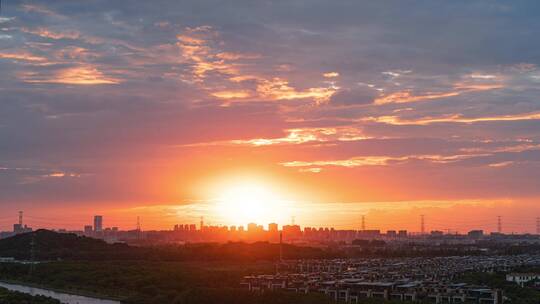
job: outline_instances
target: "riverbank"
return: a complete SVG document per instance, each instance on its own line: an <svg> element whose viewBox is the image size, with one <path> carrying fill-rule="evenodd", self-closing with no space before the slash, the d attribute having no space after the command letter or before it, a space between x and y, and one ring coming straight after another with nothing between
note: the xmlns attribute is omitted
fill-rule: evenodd
<svg viewBox="0 0 540 304"><path fill-rule="evenodd" d="M42 285L10 280L0 280L0 287L4 288L8 290L28 294L34 296L43 296L55 299L67 304L121 304L121 299L103 296L84 291L62 290L51 288Z"/></svg>

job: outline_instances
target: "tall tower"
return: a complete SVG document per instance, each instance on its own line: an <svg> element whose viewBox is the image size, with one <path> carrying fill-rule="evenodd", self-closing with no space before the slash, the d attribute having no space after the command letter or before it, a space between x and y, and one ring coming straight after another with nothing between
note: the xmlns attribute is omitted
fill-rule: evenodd
<svg viewBox="0 0 540 304"><path fill-rule="evenodd" d="M200 218L200 231L203 231L204 225L204 218L202 215Z"/></svg>
<svg viewBox="0 0 540 304"><path fill-rule="evenodd" d="M137 215L136 231L137 236L136 234L136 236L139 241L141 238L141 226L140 217L138 216Z"/></svg>
<svg viewBox="0 0 540 304"><path fill-rule="evenodd" d="M365 221L365 215L362 215L361 222L361 230L364 231L366 230Z"/></svg>
<svg viewBox="0 0 540 304"><path fill-rule="evenodd" d="M425 233L425 215L421 215L421 234L424 235Z"/></svg>
<svg viewBox="0 0 540 304"><path fill-rule="evenodd" d="M99 215L95 215L94 218L94 231L97 232L102 232L103 230L103 216Z"/></svg>
<svg viewBox="0 0 540 304"><path fill-rule="evenodd" d="M497 231L500 235L502 232L502 218L501 216L497 216Z"/></svg>
<svg viewBox="0 0 540 304"><path fill-rule="evenodd" d="M18 223L22 229L23 223L23 211L19 211L19 221Z"/></svg>
<svg viewBox="0 0 540 304"><path fill-rule="evenodd" d="M294 226L295 224L295 216L291 216L291 225Z"/></svg>

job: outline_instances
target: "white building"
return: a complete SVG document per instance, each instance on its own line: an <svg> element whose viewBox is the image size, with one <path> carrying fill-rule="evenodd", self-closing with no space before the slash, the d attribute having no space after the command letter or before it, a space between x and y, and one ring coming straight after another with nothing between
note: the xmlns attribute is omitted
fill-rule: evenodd
<svg viewBox="0 0 540 304"><path fill-rule="evenodd" d="M540 280L540 274L528 273L511 273L506 275L506 280L510 282L514 282L521 286L522 287L528 282L535 280Z"/></svg>

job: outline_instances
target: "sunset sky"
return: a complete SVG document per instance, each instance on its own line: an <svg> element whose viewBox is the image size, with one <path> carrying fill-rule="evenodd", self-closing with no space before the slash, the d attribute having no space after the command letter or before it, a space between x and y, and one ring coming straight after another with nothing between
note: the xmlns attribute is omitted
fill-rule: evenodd
<svg viewBox="0 0 540 304"><path fill-rule="evenodd" d="M96 214L104 215L104 225L132 229L140 215L144 229L170 229L176 223L197 223L202 215L210 225L246 224L250 222L289 224L293 215L299 225L359 229L361 215L366 215L366 228L419 230L421 213L426 215L426 228L465 232L474 228L495 231L498 215L503 217L503 232L535 232L540 209L540 1L334 1L330 0L150 1L73 1L65 0L27 1L3 0L0 18L0 230L10 230L19 210L24 210L29 226L80 229Z"/></svg>

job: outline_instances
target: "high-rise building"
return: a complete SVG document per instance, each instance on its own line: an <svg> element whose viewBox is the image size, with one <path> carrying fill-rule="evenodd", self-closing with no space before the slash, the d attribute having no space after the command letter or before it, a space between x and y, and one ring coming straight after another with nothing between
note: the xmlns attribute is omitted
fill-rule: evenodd
<svg viewBox="0 0 540 304"><path fill-rule="evenodd" d="M94 218L94 231L97 232L102 232L103 230L103 217L100 215L95 215Z"/></svg>
<svg viewBox="0 0 540 304"><path fill-rule="evenodd" d="M247 228L248 226L248 232L252 233L256 231L257 229L257 224L255 223L248 223Z"/></svg>
<svg viewBox="0 0 540 304"><path fill-rule="evenodd" d="M87 236L92 236L93 232L93 226L91 225L88 225L84 226L84 235Z"/></svg>
<svg viewBox="0 0 540 304"><path fill-rule="evenodd" d="M268 231L271 232L277 232L278 230L278 224L276 223L272 223L268 224Z"/></svg>

